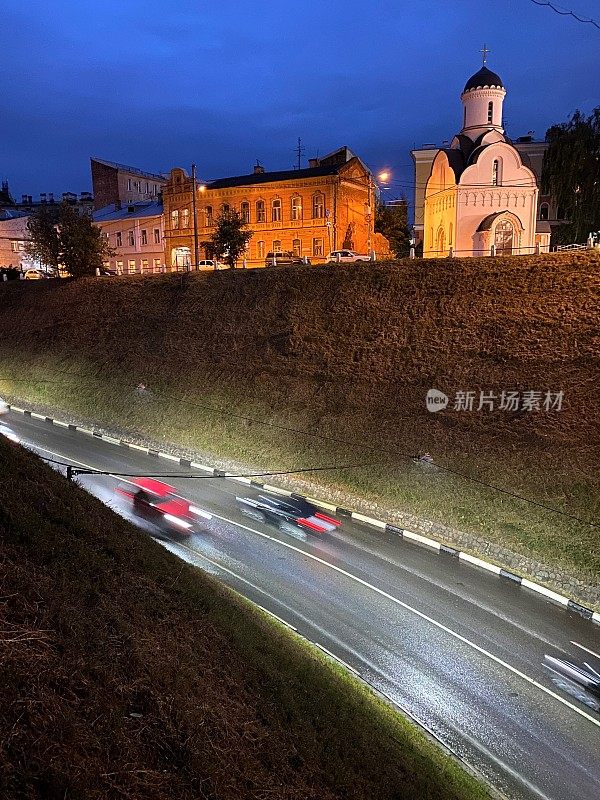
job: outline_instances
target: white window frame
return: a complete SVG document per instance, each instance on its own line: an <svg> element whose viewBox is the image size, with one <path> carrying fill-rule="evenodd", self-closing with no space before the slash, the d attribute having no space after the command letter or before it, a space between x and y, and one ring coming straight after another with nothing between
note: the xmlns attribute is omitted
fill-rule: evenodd
<svg viewBox="0 0 600 800"><path fill-rule="evenodd" d="M282 204L280 198L274 198L271 202L271 210L272 222L282 222Z"/></svg>

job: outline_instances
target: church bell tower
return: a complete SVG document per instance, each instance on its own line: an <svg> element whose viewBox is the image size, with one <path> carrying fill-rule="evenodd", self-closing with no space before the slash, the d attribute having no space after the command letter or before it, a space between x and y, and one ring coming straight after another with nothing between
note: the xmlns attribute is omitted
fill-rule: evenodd
<svg viewBox="0 0 600 800"><path fill-rule="evenodd" d="M482 134L494 130L503 135L504 131L502 124L502 110L503 102L506 92L501 79L498 75L487 68L486 63L487 50L484 45L483 51L484 59L482 68L469 79L464 88L461 98L463 105L463 125L461 133L474 141Z"/></svg>

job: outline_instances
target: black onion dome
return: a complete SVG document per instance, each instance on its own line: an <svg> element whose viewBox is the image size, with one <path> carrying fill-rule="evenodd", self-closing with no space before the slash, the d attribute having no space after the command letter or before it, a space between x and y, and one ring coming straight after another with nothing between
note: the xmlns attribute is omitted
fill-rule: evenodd
<svg viewBox="0 0 600 800"><path fill-rule="evenodd" d="M495 73L484 66L468 80L464 88L463 93L474 89L486 87L504 88L501 78Z"/></svg>

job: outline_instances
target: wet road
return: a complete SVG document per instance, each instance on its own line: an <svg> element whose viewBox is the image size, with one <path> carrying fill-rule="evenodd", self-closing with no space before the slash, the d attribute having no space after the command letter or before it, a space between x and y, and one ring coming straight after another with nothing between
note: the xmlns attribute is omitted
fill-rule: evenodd
<svg viewBox="0 0 600 800"><path fill-rule="evenodd" d="M214 515L202 533L194 535L188 544L170 543L168 549L213 574L335 654L401 706L486 777L491 784L511 798L547 798L551 800L589 800L600 797L600 715L554 685L542 665L544 653L580 663L586 660L599 670L600 627L512 583L400 539L393 534L352 521L345 521L341 529L321 539L311 534L292 535L247 519L239 512L236 496L256 496L261 490L227 479L184 480L172 477L165 480L200 507ZM13 412L3 418L24 442L34 446L42 456L111 472L147 474L186 472L177 464ZM80 476L80 483L131 519L130 512L114 492L119 478L108 476Z"/></svg>

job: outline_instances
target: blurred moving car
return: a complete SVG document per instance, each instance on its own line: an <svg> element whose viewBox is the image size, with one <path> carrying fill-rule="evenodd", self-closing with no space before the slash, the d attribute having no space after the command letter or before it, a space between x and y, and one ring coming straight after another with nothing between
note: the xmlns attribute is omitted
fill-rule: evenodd
<svg viewBox="0 0 600 800"><path fill-rule="evenodd" d="M162 532L171 535L188 536L201 530L201 519L208 520L213 517L209 513L193 505L189 501L177 494L175 489L169 485L158 480L144 477L121 483L115 490L132 501L134 513L156 525Z"/></svg>
<svg viewBox="0 0 600 800"><path fill-rule="evenodd" d="M338 250L330 252L327 258L327 263L343 263L366 262L371 260L369 255L358 254L350 250Z"/></svg>
<svg viewBox="0 0 600 800"><path fill-rule="evenodd" d="M5 401L0 397L0 415L2 415L8 413L9 409L8 403Z"/></svg>
<svg viewBox="0 0 600 800"><path fill-rule="evenodd" d="M236 497L241 513L255 521L272 523L282 531L296 533L300 530L321 534L328 533L341 526L341 522L323 513L316 507L302 498L286 497L269 497L265 495L259 495L258 498L246 497Z"/></svg>
<svg viewBox="0 0 600 800"><path fill-rule="evenodd" d="M295 255L290 251L269 251L266 256L265 265L266 267L277 266L283 266L309 264L311 263L309 259Z"/></svg>
<svg viewBox="0 0 600 800"><path fill-rule="evenodd" d="M571 695L590 708L596 711L600 711L600 673L587 662L580 666L568 661L550 656L544 654L544 661L543 666L550 672L552 681L554 685Z"/></svg>

